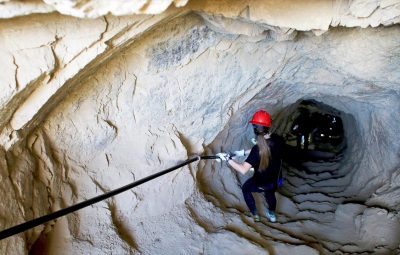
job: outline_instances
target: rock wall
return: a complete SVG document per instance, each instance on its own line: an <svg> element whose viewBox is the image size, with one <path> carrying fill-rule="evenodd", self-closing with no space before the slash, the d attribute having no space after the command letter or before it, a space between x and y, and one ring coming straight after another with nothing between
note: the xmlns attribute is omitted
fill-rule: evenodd
<svg viewBox="0 0 400 255"><path fill-rule="evenodd" d="M400 254L399 191L399 146L398 138L399 106L400 27L396 25L400 16L399 3L395 1L239 1L234 3L201 1L174 1L175 6L164 11L172 2L148 3L137 9L131 9L89 1L2 1L0 28L1 62L5 69L0 75L3 91L0 95L1 187L5 195L0 204L0 224L3 229L98 195L134 181L186 159L189 155L233 150L250 146L251 131L246 122L257 108L267 108L273 115L275 132L280 132L287 122L286 109L301 99L314 99L336 108L347 116L344 121L349 146L337 174L308 174L289 166L285 167L286 182L278 197L278 223L255 223L241 212L246 210L239 185L247 178L214 161L196 163L146 184L45 225L1 241L0 249L3 254L111 254L177 254L242 254L246 253L267 254ZM50 12L55 9L64 14L97 19L80 19ZM162 12L157 15L135 15L119 17L114 15Z"/></svg>

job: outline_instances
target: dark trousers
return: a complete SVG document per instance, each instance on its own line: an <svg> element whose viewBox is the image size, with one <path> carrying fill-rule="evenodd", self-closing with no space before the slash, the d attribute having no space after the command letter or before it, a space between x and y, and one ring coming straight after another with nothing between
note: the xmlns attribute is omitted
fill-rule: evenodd
<svg viewBox="0 0 400 255"><path fill-rule="evenodd" d="M253 215L256 214L256 209L255 200L252 194L252 192L259 192L257 193L263 192L266 200L268 204L270 212L271 211L275 211L276 207L276 201L275 192L276 190L273 184L262 187L258 187L255 182L253 178L250 178L243 184L242 189L245 201L250 211Z"/></svg>

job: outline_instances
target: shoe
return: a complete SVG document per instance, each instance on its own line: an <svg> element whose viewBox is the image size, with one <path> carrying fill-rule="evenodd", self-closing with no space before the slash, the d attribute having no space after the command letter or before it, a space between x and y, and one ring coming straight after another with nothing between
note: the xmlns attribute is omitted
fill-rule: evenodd
<svg viewBox="0 0 400 255"><path fill-rule="evenodd" d="M254 214L254 216L251 212L247 211L244 213L244 214L249 217L252 217L255 222L260 222L261 220L259 215L258 214Z"/></svg>
<svg viewBox="0 0 400 255"><path fill-rule="evenodd" d="M265 214L267 219L271 222L273 223L276 222L276 216L274 212L272 211L270 211L267 209Z"/></svg>
<svg viewBox="0 0 400 255"><path fill-rule="evenodd" d="M260 222L260 216L258 214L254 214L256 215L253 215L254 222Z"/></svg>
<svg viewBox="0 0 400 255"><path fill-rule="evenodd" d="M245 216L250 217L252 217L253 216L251 212L247 211L244 212Z"/></svg>

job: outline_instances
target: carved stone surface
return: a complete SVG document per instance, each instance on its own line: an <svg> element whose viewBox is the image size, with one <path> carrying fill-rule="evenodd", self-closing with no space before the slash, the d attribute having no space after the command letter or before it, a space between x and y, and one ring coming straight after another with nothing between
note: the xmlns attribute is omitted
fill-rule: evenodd
<svg viewBox="0 0 400 255"><path fill-rule="evenodd" d="M247 122L254 111L260 108L266 109L273 115L274 131L281 134L290 121L287 108L303 99L313 99L341 111L348 147L339 165L326 164L314 165L320 172L307 172L285 164L285 184L278 194L278 223L270 224L264 217L259 224L243 214L246 208L239 186L248 178L215 161L195 163L129 191L27 232L0 241L0 254L160 254L391 254L400 254L400 203L399 116L400 50L399 3L395 1L169 1L115 1L115 5L100 1L0 1L0 62L2 67L0 103L0 189L3 195L0 204L0 225L3 229L109 191L171 166L194 154L211 154L250 147L253 134ZM258 195L259 209L266 207ZM147 13L143 15L117 16L134 13Z"/></svg>

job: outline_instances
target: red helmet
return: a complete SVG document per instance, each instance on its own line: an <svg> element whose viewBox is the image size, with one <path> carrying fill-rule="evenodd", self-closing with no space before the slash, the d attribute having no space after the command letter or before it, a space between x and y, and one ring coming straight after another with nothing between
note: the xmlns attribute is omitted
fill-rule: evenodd
<svg viewBox="0 0 400 255"><path fill-rule="evenodd" d="M271 127L271 118L269 113L263 110L258 110L253 116L249 123L263 126L267 127Z"/></svg>

